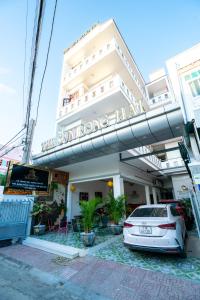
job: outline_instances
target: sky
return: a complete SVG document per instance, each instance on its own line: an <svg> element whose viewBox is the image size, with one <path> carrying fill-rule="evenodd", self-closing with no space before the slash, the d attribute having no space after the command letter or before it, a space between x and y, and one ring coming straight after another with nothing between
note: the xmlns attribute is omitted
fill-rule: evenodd
<svg viewBox="0 0 200 300"><path fill-rule="evenodd" d="M42 142L54 136L55 130L56 109L58 99L63 55L63 51L93 25L98 22L103 22L111 18L114 19L132 54L145 80L148 81L148 74L157 69L165 67L165 61L180 52L200 42L200 0L99 0L58 0L57 11L48 65L43 87L38 121L36 125L32 148L34 154L40 152ZM36 0L0 0L0 144L4 144L16 134L23 126L26 107L31 44ZM38 100L39 88L46 55L54 4L54 0L46 0L46 4L35 79L32 108L32 115L34 119L36 105ZM26 48L25 81L25 96L23 96L25 50ZM28 2L27 35L27 41L25 49L26 24L26 12Z"/></svg>

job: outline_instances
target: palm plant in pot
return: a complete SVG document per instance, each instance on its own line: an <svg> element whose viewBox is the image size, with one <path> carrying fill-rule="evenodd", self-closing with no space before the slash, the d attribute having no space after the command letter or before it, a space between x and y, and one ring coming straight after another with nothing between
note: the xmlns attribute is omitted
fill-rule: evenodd
<svg viewBox="0 0 200 300"><path fill-rule="evenodd" d="M82 219L84 230L85 231L80 234L83 244L84 243L85 246L93 246L95 239L95 232L91 230L94 224L95 213L97 206L99 203L99 199L95 198L88 201L81 201L80 204L82 215L83 219Z"/></svg>
<svg viewBox="0 0 200 300"><path fill-rule="evenodd" d="M125 214L125 202L126 198L124 195L118 196L119 197L115 198L112 192L109 192L107 197L106 200L106 204L111 222L110 225L111 232L116 235L122 233L123 226L120 222L124 216Z"/></svg>
<svg viewBox="0 0 200 300"><path fill-rule="evenodd" d="M43 224L45 216L47 216L51 211L52 210L50 206L44 201L39 202L39 201L35 203L34 203L33 207L32 216L36 217L35 218L35 223L37 223L38 224L33 227L34 231L35 236L36 235L40 235L45 233L46 226L47 225Z"/></svg>

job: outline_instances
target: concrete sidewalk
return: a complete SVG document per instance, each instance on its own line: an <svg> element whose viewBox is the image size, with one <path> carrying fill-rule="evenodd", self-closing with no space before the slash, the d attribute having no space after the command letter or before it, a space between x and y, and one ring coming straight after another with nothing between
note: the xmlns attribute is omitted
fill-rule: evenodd
<svg viewBox="0 0 200 300"><path fill-rule="evenodd" d="M46 277L50 276L58 280L64 284L71 284L76 287L85 289L88 293L92 293L109 299L122 300L142 300L146 299L151 300L200 300L200 284L194 281L182 279L159 272L150 271L121 264L109 261L101 260L94 257L88 256L71 260L60 258L55 255L39 250L21 245L14 245L9 247L0 248L0 255L3 257L13 261L17 260L21 265L26 264L34 268L40 269Z"/></svg>

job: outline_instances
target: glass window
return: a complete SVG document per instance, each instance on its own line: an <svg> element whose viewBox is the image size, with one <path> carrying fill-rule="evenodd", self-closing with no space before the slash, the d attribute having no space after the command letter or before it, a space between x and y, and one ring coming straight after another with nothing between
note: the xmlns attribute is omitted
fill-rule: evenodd
<svg viewBox="0 0 200 300"><path fill-rule="evenodd" d="M185 78L186 82L187 81L191 79L191 76L190 75L186 75Z"/></svg>
<svg viewBox="0 0 200 300"><path fill-rule="evenodd" d="M195 78L199 76L198 71L194 71L196 72L192 72L192 75L191 73L192 78Z"/></svg>
<svg viewBox="0 0 200 300"><path fill-rule="evenodd" d="M195 80L194 80L189 83L189 85L191 92L194 98L195 97L196 97L200 95L200 78Z"/></svg>
<svg viewBox="0 0 200 300"><path fill-rule="evenodd" d="M145 208L139 208L134 211L130 216L131 217L167 217L167 208L165 207L160 208L156 207L149 207Z"/></svg>

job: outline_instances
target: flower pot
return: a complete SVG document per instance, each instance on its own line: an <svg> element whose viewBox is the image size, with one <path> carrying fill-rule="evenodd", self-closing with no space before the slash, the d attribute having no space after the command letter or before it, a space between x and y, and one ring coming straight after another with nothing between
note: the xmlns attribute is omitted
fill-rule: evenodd
<svg viewBox="0 0 200 300"><path fill-rule="evenodd" d="M46 226L41 224L37 224L39 225L36 225L32 228L34 228L34 234L37 235L41 235L45 233Z"/></svg>
<svg viewBox="0 0 200 300"><path fill-rule="evenodd" d="M122 225L114 224L110 224L109 226L111 231L114 235L118 235L122 233L123 229Z"/></svg>
<svg viewBox="0 0 200 300"><path fill-rule="evenodd" d="M84 245L84 246L88 247L89 246L93 246L95 239L95 233L93 232L88 233L82 232L81 234L80 232L81 239Z"/></svg>

